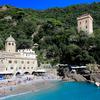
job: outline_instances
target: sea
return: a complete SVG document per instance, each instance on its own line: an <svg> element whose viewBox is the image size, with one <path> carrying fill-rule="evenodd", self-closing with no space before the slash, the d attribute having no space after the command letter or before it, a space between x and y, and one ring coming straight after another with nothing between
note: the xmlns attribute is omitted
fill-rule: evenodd
<svg viewBox="0 0 100 100"><path fill-rule="evenodd" d="M3 100L100 100L100 88L96 86L93 84L88 83L84 82L54 82L54 84L57 84L54 87L38 91L36 91L20 95L8 97Z"/></svg>

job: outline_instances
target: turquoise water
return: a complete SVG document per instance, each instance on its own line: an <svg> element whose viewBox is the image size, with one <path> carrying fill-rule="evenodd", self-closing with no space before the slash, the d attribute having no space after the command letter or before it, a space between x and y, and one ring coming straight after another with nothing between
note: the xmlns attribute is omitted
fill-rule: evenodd
<svg viewBox="0 0 100 100"><path fill-rule="evenodd" d="M35 93L30 93L23 95L13 97L5 99L6 100L100 100L100 88L99 88L92 84L86 83L79 82L81 83L73 82L67 82L69 83L63 82L58 82L56 86L57 87L55 87L51 89L45 90Z"/></svg>

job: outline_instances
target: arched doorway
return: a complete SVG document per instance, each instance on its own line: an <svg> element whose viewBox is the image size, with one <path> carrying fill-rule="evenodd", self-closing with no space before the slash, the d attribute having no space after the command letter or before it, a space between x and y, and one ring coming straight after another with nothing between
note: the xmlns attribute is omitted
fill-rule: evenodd
<svg viewBox="0 0 100 100"><path fill-rule="evenodd" d="M28 72L24 72L24 75L30 75L30 73Z"/></svg>
<svg viewBox="0 0 100 100"><path fill-rule="evenodd" d="M35 75L37 73L34 71L33 70L32 75Z"/></svg>
<svg viewBox="0 0 100 100"><path fill-rule="evenodd" d="M21 73L19 72L17 72L16 75L17 76L21 75Z"/></svg>

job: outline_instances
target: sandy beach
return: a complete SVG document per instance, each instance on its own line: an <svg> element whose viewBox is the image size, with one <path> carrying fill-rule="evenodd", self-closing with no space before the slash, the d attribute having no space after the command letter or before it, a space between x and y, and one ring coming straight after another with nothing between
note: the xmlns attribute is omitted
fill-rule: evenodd
<svg viewBox="0 0 100 100"><path fill-rule="evenodd" d="M5 88L5 87L1 89L0 94L1 92L0 99L1 100L6 97L14 95L18 95L23 93L32 92L38 92L38 91L50 88L52 88L57 85L53 83L57 83L53 81L58 81L56 80L44 80L46 81L42 80L36 80L34 81L33 81L26 83L16 85L8 87Z"/></svg>

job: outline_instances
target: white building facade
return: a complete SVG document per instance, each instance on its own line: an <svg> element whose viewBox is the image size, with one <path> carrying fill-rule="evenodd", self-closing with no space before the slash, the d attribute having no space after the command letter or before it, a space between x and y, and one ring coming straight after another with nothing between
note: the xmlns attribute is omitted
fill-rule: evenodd
<svg viewBox="0 0 100 100"><path fill-rule="evenodd" d="M11 36L6 39L5 47L5 51L0 51L0 74L14 74L12 75L23 74L21 75L26 74L31 74L36 70L38 66L37 61L37 57L36 59L37 55L34 53L36 52L31 49L21 49L17 51L16 50L16 43L15 39Z"/></svg>

